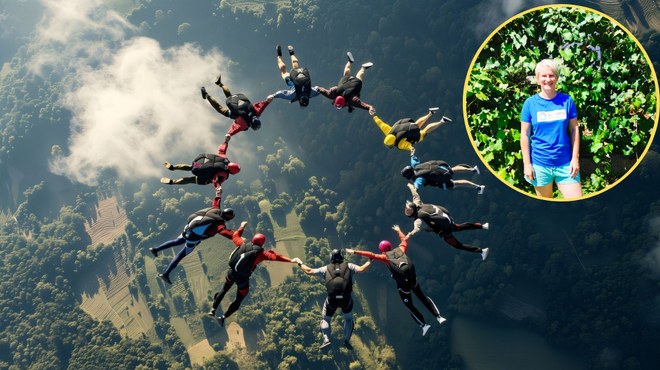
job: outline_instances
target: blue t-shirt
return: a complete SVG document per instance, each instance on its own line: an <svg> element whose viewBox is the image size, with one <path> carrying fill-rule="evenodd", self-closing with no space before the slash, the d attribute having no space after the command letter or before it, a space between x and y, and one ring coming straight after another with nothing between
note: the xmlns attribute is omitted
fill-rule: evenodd
<svg viewBox="0 0 660 370"><path fill-rule="evenodd" d="M577 117L577 111L573 100L569 95L558 93L553 99L549 100L542 98L538 94L528 98L525 102L521 114L521 121L531 123L533 135L531 139L531 163L548 167L559 167L570 163L572 155L570 139L568 135L567 130L569 120Z"/></svg>

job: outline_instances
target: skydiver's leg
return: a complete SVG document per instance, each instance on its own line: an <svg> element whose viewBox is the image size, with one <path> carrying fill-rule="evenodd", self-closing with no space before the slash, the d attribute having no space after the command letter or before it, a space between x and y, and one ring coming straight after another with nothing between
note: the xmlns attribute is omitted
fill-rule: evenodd
<svg viewBox="0 0 660 370"><path fill-rule="evenodd" d="M211 95L207 95L207 99L213 108L219 113L229 118L230 116L230 111L228 108L224 107L217 102ZM223 84L223 86L223 91L225 88Z"/></svg>
<svg viewBox="0 0 660 370"><path fill-rule="evenodd" d="M224 298L225 295L233 285L233 282L229 282L225 280L225 282L222 289L214 295L213 305L212 306L213 310L216 310L219 305Z"/></svg>
<svg viewBox="0 0 660 370"><path fill-rule="evenodd" d="M455 173L461 173L474 172L478 172L477 168L476 167L472 167L468 165L464 164L460 164L452 168L452 171Z"/></svg>
<svg viewBox="0 0 660 370"><path fill-rule="evenodd" d="M320 326L323 337L324 343L328 342L330 341L331 327L331 320L337 308L332 307L329 303L328 298L326 298L322 311L322 320Z"/></svg>
<svg viewBox="0 0 660 370"><path fill-rule="evenodd" d="M362 67L358 72L356 76L356 78L360 80L361 81L362 81L364 73L366 69L367 68Z"/></svg>
<svg viewBox="0 0 660 370"><path fill-rule="evenodd" d="M454 187L458 187L471 188L475 189L479 187L480 186L476 184L467 180L453 180L454 184Z"/></svg>
<svg viewBox="0 0 660 370"><path fill-rule="evenodd" d="M404 304L408 310L415 322L422 327L425 326L425 321L423 316L413 304L412 300L412 296L409 287L398 285L397 288L401 299Z"/></svg>
<svg viewBox="0 0 660 370"><path fill-rule="evenodd" d="M419 118L415 123L419 128L421 128L431 116L432 114L430 111L428 114Z"/></svg>
<svg viewBox="0 0 660 370"><path fill-rule="evenodd" d="M436 318L441 315L438 309L432 300L427 296L425 296L418 281L416 281L416 283L412 290L418 298L424 305L433 315Z"/></svg>
<svg viewBox="0 0 660 370"><path fill-rule="evenodd" d="M291 46L288 47L288 48L292 63L292 68L295 69L299 68L298 60L294 53L293 47Z"/></svg>
<svg viewBox="0 0 660 370"><path fill-rule="evenodd" d="M451 245L453 247L457 249L469 252L482 254L482 249L480 248L474 247L470 245L464 245L453 236L448 236L450 237L443 237L444 241Z"/></svg>
<svg viewBox="0 0 660 370"><path fill-rule="evenodd" d="M175 246L181 245L185 243L185 239L181 236L180 235L177 239L171 240L164 243L155 248L154 247L154 251L158 252L165 249L171 248Z"/></svg>
<svg viewBox="0 0 660 370"><path fill-rule="evenodd" d="M351 64L353 64L349 61L348 61L344 69L343 76L350 76L351 68Z"/></svg>
<svg viewBox="0 0 660 370"><path fill-rule="evenodd" d="M278 67L281 73L281 77L285 80L289 75L288 70L287 72L286 66L282 60L282 56L278 56Z"/></svg>
<svg viewBox="0 0 660 370"><path fill-rule="evenodd" d="M353 308L353 302L352 297L348 303L341 307L344 314L344 322L345 340L345 344L349 343L353 330L354 326L352 310Z"/></svg>
<svg viewBox="0 0 660 370"><path fill-rule="evenodd" d="M422 128L422 135L426 135L440 126L446 122L443 121L438 121L440 122L436 122L428 124L423 130Z"/></svg>
<svg viewBox="0 0 660 370"><path fill-rule="evenodd" d="M194 247L190 247L186 246L178 253L168 266L166 270L163 274L163 275L168 276L171 271L176 268L180 261L194 250Z"/></svg>
<svg viewBox="0 0 660 370"><path fill-rule="evenodd" d="M193 177L187 177L174 180L173 180L172 184L184 185L185 184L197 184L197 177L195 176Z"/></svg>
<svg viewBox="0 0 660 370"><path fill-rule="evenodd" d="M483 229L483 225L480 223L471 223L467 222L465 223L459 224L453 223L452 225L452 229L454 232L458 232L468 230L474 230Z"/></svg>
<svg viewBox="0 0 660 370"><path fill-rule="evenodd" d="M353 314L354 313L350 312L348 313L344 313L344 325L345 339L345 343L349 342L353 332L354 328Z"/></svg>
<svg viewBox="0 0 660 370"><path fill-rule="evenodd" d="M249 292L249 285L244 288L238 288L235 300L231 303L224 315L225 318L230 316L239 309L240 306L243 300L245 299Z"/></svg>

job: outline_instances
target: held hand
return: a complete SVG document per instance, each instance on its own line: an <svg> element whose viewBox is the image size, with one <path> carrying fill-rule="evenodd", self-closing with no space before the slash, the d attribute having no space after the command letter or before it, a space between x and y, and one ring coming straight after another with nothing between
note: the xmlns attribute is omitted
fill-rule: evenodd
<svg viewBox="0 0 660 370"><path fill-rule="evenodd" d="M302 265L302 261L297 257L295 258L294 258L290 261L293 263L295 263L299 265Z"/></svg>
<svg viewBox="0 0 660 370"><path fill-rule="evenodd" d="M569 171L571 178L575 178L578 176L580 167L578 158L573 158L570 163Z"/></svg>
<svg viewBox="0 0 660 370"><path fill-rule="evenodd" d="M216 196L221 196L223 191L221 186L217 186L215 189Z"/></svg>
<svg viewBox="0 0 660 370"><path fill-rule="evenodd" d="M356 252L352 249L345 249L346 253L349 254L353 254Z"/></svg>
<svg viewBox="0 0 660 370"><path fill-rule="evenodd" d="M226 133L224 142L227 143L230 141L231 137L231 135L227 134Z"/></svg>
<svg viewBox="0 0 660 370"><path fill-rule="evenodd" d="M369 109L369 113L372 117L373 116L376 114L376 111L374 107L372 106L371 105Z"/></svg>
<svg viewBox="0 0 660 370"><path fill-rule="evenodd" d="M525 164L524 167L524 176L530 180L533 181L535 180L535 176L533 167L530 162L530 164Z"/></svg>
<svg viewBox="0 0 660 370"><path fill-rule="evenodd" d="M399 225L396 225L396 224L392 226L392 229L396 231L400 231L400 229Z"/></svg>
<svg viewBox="0 0 660 370"><path fill-rule="evenodd" d="M407 187L412 191L416 190L415 189L414 185L410 183L407 183Z"/></svg>
<svg viewBox="0 0 660 370"><path fill-rule="evenodd" d="M267 100L268 103L272 102L272 101L274 97L273 95L269 95L266 100Z"/></svg>
<svg viewBox="0 0 660 370"><path fill-rule="evenodd" d="M247 221L243 221L240 226L241 228L245 228L246 227L248 223Z"/></svg>
<svg viewBox="0 0 660 370"><path fill-rule="evenodd" d="M416 149L413 147L411 147L410 151L410 155L413 156L415 155Z"/></svg>

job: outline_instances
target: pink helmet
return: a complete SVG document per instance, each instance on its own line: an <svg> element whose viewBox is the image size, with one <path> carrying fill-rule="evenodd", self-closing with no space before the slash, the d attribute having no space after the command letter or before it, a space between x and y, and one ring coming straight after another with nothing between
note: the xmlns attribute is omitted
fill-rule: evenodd
<svg viewBox="0 0 660 370"><path fill-rule="evenodd" d="M346 101L344 97L342 96L337 96L335 100L334 99L334 104L337 109L340 109L346 106Z"/></svg>
<svg viewBox="0 0 660 370"><path fill-rule="evenodd" d="M379 243L379 248L382 253L392 250L392 247L389 241L385 240L384 240Z"/></svg>
<svg viewBox="0 0 660 370"><path fill-rule="evenodd" d="M228 172L233 175L238 173L239 171L240 173L240 166L236 163L231 162L231 163L228 164Z"/></svg>
<svg viewBox="0 0 660 370"><path fill-rule="evenodd" d="M259 246L263 246L265 243L266 238L265 237L264 235L259 233L259 234L254 235L253 240L252 238L252 243Z"/></svg>

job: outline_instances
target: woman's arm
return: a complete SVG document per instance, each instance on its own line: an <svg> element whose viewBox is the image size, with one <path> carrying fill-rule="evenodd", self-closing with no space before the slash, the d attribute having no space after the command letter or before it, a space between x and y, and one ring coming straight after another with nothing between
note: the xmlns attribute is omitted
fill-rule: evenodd
<svg viewBox="0 0 660 370"><path fill-rule="evenodd" d="M522 155L523 159L524 169L524 176L529 179L533 181L535 180L534 171L531 162L530 144L531 128L531 123L527 122L521 121L520 142Z"/></svg>
<svg viewBox="0 0 660 370"><path fill-rule="evenodd" d="M570 176L575 179L579 173L579 151L580 135L578 122L576 117L569 120L568 126L568 130L572 149L572 158L570 164Z"/></svg>

